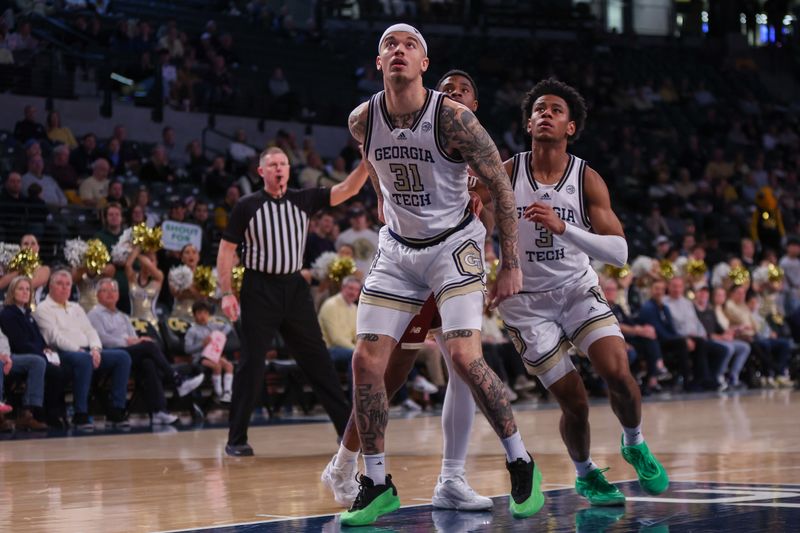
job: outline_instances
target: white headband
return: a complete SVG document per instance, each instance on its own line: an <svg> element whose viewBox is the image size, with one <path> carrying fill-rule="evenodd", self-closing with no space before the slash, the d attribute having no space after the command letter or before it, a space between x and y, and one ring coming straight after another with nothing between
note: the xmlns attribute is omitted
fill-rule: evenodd
<svg viewBox="0 0 800 533"><path fill-rule="evenodd" d="M414 27L408 24L403 23L399 23L391 26L384 31L379 41L378 48L378 53L380 54L382 43L391 32L406 32L412 34L420 43L427 57L428 50L426 41L420 32Z"/></svg>

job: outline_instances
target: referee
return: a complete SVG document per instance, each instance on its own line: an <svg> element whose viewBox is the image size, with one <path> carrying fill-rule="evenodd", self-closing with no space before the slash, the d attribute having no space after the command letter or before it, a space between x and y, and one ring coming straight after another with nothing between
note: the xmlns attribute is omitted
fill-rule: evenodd
<svg viewBox="0 0 800 533"><path fill-rule="evenodd" d="M245 269L241 290L242 354L234 378L229 420L229 435L225 451L228 456L253 456L247 435L250 417L264 385L265 357L277 331L281 333L341 437L350 415L350 407L340 386L334 365L323 340L307 282L300 272L302 265L309 218L319 209L340 204L357 193L365 182L368 175L364 162L342 182L330 188L286 189L291 167L286 155L280 148L269 148L260 155L259 174L264 179L264 188L240 199L233 210L219 246L217 265L220 287L223 292L222 310L232 322L240 315L239 303L231 288L231 274L237 248L243 242L242 262Z"/></svg>

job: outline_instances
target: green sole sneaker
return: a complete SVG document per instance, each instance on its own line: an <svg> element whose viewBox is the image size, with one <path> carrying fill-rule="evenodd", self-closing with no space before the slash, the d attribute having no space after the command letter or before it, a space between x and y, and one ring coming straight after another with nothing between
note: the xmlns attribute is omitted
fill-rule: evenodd
<svg viewBox="0 0 800 533"><path fill-rule="evenodd" d="M361 476L359 493L351 509L342 513L340 519L341 526L364 526L372 524L380 517L400 508L400 501L395 488L391 481L391 476L387 476L386 484L375 486L366 476Z"/></svg>
<svg viewBox="0 0 800 533"><path fill-rule="evenodd" d="M617 506L624 505L626 499L624 494L615 486L606 480L604 474L609 468L604 469L596 469L592 471L584 477L577 477L575 485L575 489L577 493L587 499L590 504L594 506Z"/></svg>
<svg viewBox="0 0 800 533"><path fill-rule="evenodd" d="M646 442L632 446L624 446L624 435L621 445L621 454L626 461L633 466L637 474L640 485L645 492L651 495L657 495L666 491L669 485L669 480L666 470L650 451Z"/></svg>
<svg viewBox="0 0 800 533"><path fill-rule="evenodd" d="M545 497L541 489L542 475L536 464L532 461L526 464L521 458L513 463L507 465L512 477L512 491L509 501L509 507L514 518L527 518L537 513L543 506L545 501ZM530 482L530 491L528 497L523 501L518 504L514 497L518 492L527 493L526 486Z"/></svg>

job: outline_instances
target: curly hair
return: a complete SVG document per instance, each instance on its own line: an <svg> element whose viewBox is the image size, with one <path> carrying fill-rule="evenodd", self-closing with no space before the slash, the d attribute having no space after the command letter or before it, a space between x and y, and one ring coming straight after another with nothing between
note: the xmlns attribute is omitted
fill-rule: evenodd
<svg viewBox="0 0 800 533"><path fill-rule="evenodd" d="M587 115L587 110L585 101L575 88L554 78L549 78L538 83L526 94L521 106L523 125L527 123L532 114L532 108L537 99L544 95L553 95L561 98L566 102L569 113L569 119L575 123L575 132L569 139L569 141L574 141L578 139L584 127Z"/></svg>

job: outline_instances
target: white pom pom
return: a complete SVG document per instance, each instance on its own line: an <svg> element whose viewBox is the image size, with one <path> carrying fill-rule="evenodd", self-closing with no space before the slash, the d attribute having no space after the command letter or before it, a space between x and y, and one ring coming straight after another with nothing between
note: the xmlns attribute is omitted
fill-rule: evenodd
<svg viewBox="0 0 800 533"><path fill-rule="evenodd" d="M330 263L338 257L338 254L334 252L324 252L314 261L311 268L312 270L312 276L316 279L320 281L327 279Z"/></svg>
<svg viewBox="0 0 800 533"><path fill-rule="evenodd" d="M124 265L126 262L132 250L131 242L120 239L112 248L111 253L112 262L117 265Z"/></svg>
<svg viewBox="0 0 800 533"><path fill-rule="evenodd" d="M0 242L0 266L5 272L5 269L8 264L20 250L20 246L16 244Z"/></svg>
<svg viewBox="0 0 800 533"><path fill-rule="evenodd" d="M716 265L712 271L712 286L715 288L724 286L724 282L731 270L731 267L728 263L722 262Z"/></svg>
<svg viewBox="0 0 800 533"><path fill-rule="evenodd" d="M74 268L81 266L83 263L86 252L88 248L87 242L77 237L76 239L65 240L64 255L66 260L69 265Z"/></svg>
<svg viewBox="0 0 800 533"><path fill-rule="evenodd" d="M181 265L170 269L168 278L171 287L175 288L177 291L181 291L190 288L193 282L193 272L187 265Z"/></svg>

